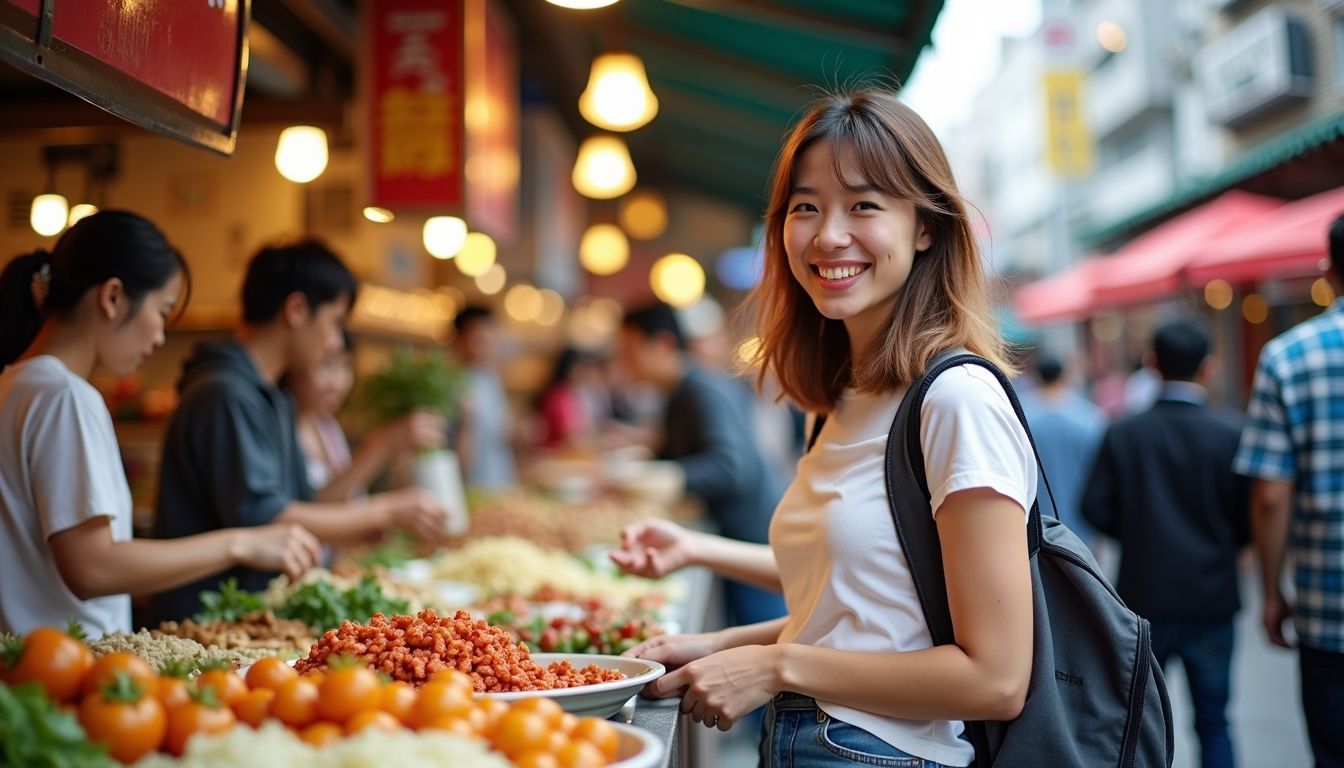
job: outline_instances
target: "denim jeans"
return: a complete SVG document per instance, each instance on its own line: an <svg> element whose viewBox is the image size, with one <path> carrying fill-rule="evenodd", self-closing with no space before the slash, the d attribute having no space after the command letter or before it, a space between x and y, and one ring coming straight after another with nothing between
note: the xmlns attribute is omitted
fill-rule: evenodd
<svg viewBox="0 0 1344 768"><path fill-rule="evenodd" d="M1173 656L1181 659L1187 676L1194 712L1195 728L1199 741L1202 768L1232 768L1235 764L1233 747L1229 733L1226 711L1230 695L1230 679L1234 640L1234 622L1230 619L1213 621L1165 620L1151 620L1152 650L1158 662L1165 668L1168 660Z"/></svg>
<svg viewBox="0 0 1344 768"><path fill-rule="evenodd" d="M1304 646L1299 648L1302 702L1316 768L1344 768L1344 705L1344 653L1316 650Z"/></svg>
<svg viewBox="0 0 1344 768"><path fill-rule="evenodd" d="M862 729L831 717L819 709L812 698L789 692L778 694L766 707L760 750L760 768L821 768L858 765L903 768L947 768L940 764L910 755Z"/></svg>

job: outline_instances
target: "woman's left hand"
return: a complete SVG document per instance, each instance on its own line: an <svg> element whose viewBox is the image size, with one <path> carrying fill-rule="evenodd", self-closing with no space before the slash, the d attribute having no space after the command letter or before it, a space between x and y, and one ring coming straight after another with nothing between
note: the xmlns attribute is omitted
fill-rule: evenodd
<svg viewBox="0 0 1344 768"><path fill-rule="evenodd" d="M739 719L772 699L779 689L777 669L778 645L748 645L721 651L691 662L653 682L646 688L646 694L654 698L663 698L682 695L680 710L697 722L726 731Z"/></svg>

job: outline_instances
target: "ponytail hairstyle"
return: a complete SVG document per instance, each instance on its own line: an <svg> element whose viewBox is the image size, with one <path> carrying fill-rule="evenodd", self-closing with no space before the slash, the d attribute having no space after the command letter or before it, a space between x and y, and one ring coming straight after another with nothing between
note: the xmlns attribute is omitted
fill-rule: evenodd
<svg viewBox="0 0 1344 768"><path fill-rule="evenodd" d="M78 221L61 236L50 253L40 250L14 258L0 274L0 370L17 360L31 344L46 318L67 316L91 290L114 278L120 280L134 316L147 293L162 288L174 275L183 274L188 298L190 294L189 270L184 259L155 225L139 215L122 211L101 211Z"/></svg>

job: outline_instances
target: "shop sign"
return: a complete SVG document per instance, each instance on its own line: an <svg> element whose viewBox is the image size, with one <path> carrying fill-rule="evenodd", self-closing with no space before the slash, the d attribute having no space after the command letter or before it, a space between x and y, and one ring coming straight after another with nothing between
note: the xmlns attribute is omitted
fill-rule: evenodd
<svg viewBox="0 0 1344 768"><path fill-rule="evenodd" d="M1049 167L1060 176L1074 178L1085 176L1093 169L1093 140L1087 125L1083 101L1085 78L1080 70L1046 70L1043 77L1043 89L1046 113L1046 156Z"/></svg>
<svg viewBox="0 0 1344 768"><path fill-rule="evenodd" d="M463 69L463 8L461 0L373 0L369 5L368 26L370 30L368 120L369 126L370 204L394 209L416 208L448 213L459 213L463 205L464 127Z"/></svg>
<svg viewBox="0 0 1344 768"><path fill-rule="evenodd" d="M0 0L0 57L28 73L71 92L104 109L151 130L230 155L236 139L245 76L249 0L205 0L197 3L178 0L145 0L111 3L100 0Z"/></svg>
<svg viewBox="0 0 1344 768"><path fill-rule="evenodd" d="M516 38L511 20L501 4L492 0L465 0L465 54L467 58L465 85L465 122L466 148L464 168L466 187L466 219L472 229L488 233L501 245L514 241L517 229L520 170L520 104Z"/></svg>
<svg viewBox="0 0 1344 768"><path fill-rule="evenodd" d="M1198 57L1198 67L1201 85L1211 118L1225 126L1235 127L1285 103L1310 98L1313 79L1306 29L1302 23L1277 7L1270 7L1250 17L1227 34L1211 42Z"/></svg>

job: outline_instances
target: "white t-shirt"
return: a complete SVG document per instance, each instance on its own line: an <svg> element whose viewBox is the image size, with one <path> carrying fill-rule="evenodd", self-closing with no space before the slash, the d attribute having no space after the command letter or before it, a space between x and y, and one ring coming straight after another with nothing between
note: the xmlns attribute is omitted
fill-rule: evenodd
<svg viewBox="0 0 1344 768"><path fill-rule="evenodd" d="M933 644L896 533L886 493L884 474L886 440L903 392L879 396L862 395L847 389L825 424L815 447L799 460L797 476L780 501L771 524L770 540L779 568L789 619L778 641L870 653L927 649ZM936 379L926 396L921 416L921 436L932 509L935 516L949 493L974 488L990 488L1022 505L1025 517L1036 494L1037 467L1028 439L999 383L988 370L970 365L951 368ZM879 715L819 700L818 706L833 717L866 730L898 748L922 758L953 766L966 766L974 759L972 745L958 737L964 728L960 721L913 721Z"/></svg>
<svg viewBox="0 0 1344 768"><path fill-rule="evenodd" d="M112 595L83 601L73 594L61 577L48 542L51 536L99 516L109 517L114 541L132 539L132 501L111 418L102 397L87 381L71 372L55 357L41 356L8 366L0 375L0 585L0 631L22 633L43 625L63 627L71 618L81 623L91 639L110 632L131 630L131 607L128 595Z"/></svg>

